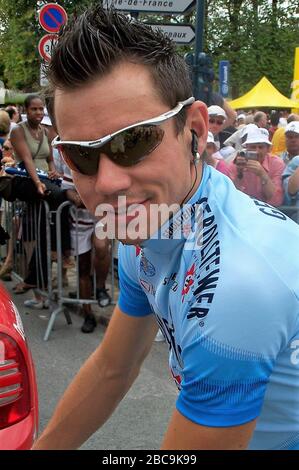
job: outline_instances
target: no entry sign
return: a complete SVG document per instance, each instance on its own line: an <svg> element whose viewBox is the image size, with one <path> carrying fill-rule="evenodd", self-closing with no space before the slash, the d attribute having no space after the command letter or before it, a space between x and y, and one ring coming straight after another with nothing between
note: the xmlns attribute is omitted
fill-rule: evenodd
<svg viewBox="0 0 299 470"><path fill-rule="evenodd" d="M41 8L39 12L39 22L43 29L48 32L53 33L59 32L60 28L67 22L67 14L64 8L59 5L55 3L48 3Z"/></svg>
<svg viewBox="0 0 299 470"><path fill-rule="evenodd" d="M47 34L42 37L39 42L38 47L39 53L42 58L47 62L51 60L52 49L58 39L58 35L56 34Z"/></svg>

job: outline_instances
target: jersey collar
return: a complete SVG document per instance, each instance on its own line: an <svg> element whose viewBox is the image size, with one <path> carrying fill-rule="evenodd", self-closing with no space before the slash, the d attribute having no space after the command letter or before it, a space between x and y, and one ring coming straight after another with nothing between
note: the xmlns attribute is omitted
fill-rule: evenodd
<svg viewBox="0 0 299 470"><path fill-rule="evenodd" d="M203 165L202 178L197 190L193 195L173 217L166 222L153 234L151 238L140 244L140 248L158 253L169 253L175 250L179 247L183 247L194 228L195 220L201 205L200 201L202 197L205 186L210 175L210 167L205 164Z"/></svg>

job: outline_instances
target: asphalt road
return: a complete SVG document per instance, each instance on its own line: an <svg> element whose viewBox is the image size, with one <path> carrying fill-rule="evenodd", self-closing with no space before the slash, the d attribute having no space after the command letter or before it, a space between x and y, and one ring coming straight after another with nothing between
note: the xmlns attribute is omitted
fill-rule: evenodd
<svg viewBox="0 0 299 470"><path fill-rule="evenodd" d="M176 388L169 375L168 364L168 349L166 343L154 343L151 351L143 366L140 375L127 395L107 423L91 437L81 448L97 450L124 450L137 449L150 450L159 449L169 418L174 407L177 394ZM43 339L49 315L47 310L36 311L23 307L23 301L31 296L30 292L23 295L14 295L11 290L13 283L5 284L20 312L35 364L38 384L40 415L40 432L42 431L52 414L57 402L69 383L85 360L101 341L106 330L100 324L92 334L84 334L79 331L83 319L75 312L71 313L73 324L67 325L63 315L57 318L55 329L46 343ZM92 402L89 407L94 407Z"/></svg>

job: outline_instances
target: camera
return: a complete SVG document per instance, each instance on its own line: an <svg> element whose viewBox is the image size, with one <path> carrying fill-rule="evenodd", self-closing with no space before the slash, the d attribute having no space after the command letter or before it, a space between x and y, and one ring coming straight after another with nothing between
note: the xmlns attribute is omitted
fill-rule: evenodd
<svg viewBox="0 0 299 470"><path fill-rule="evenodd" d="M258 155L256 151L252 151L248 150L244 149L246 150L242 150L239 152L239 156L243 157L247 160L256 160L258 159Z"/></svg>

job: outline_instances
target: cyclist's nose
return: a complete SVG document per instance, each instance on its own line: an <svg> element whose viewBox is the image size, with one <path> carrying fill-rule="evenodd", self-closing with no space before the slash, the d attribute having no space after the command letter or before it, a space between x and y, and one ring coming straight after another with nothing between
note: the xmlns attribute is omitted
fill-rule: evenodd
<svg viewBox="0 0 299 470"><path fill-rule="evenodd" d="M132 179L129 173L129 169L125 167L121 167L110 160L105 154L101 153L96 179L95 187L95 191L100 194L108 196L117 193L126 191L130 188L132 183Z"/></svg>

